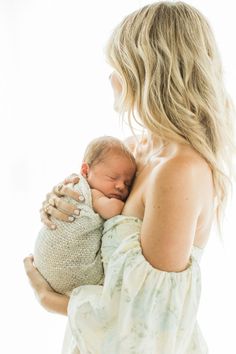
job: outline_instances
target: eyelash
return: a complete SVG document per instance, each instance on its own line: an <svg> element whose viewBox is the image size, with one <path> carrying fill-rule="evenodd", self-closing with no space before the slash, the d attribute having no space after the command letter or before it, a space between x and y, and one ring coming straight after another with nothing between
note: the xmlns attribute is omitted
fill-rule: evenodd
<svg viewBox="0 0 236 354"><path fill-rule="evenodd" d="M129 183L125 183L125 186L128 188L132 187L131 186L131 184ZM110 176L108 176L110 179L114 180L117 178Z"/></svg>

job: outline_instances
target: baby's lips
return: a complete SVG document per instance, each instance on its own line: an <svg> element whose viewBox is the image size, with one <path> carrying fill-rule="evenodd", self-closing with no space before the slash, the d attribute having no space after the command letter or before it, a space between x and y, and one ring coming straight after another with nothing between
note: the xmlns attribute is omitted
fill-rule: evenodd
<svg viewBox="0 0 236 354"><path fill-rule="evenodd" d="M111 197L118 199L122 201L123 201L123 197L121 195L117 194L111 194Z"/></svg>

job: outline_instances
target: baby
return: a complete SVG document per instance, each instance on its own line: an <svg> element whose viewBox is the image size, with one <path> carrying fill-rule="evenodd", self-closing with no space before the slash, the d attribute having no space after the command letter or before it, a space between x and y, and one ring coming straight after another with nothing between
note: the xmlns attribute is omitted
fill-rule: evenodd
<svg viewBox="0 0 236 354"><path fill-rule="evenodd" d="M105 136L93 140L87 147L84 156L79 177L80 181L76 185L70 184L69 186L80 192L84 198L84 202L78 202L68 197L63 198L80 209L80 215L74 222L70 223L59 221L52 217L52 221L58 226L55 230L51 230L44 226L40 231L35 244L34 255L34 263L40 272L49 283L55 291L69 296L72 290L80 285L93 284L91 285L103 284L104 277L104 273L101 256L101 239L104 220L120 214L122 210L129 193L136 170L136 165L135 160L132 154L120 140L109 136Z"/></svg>

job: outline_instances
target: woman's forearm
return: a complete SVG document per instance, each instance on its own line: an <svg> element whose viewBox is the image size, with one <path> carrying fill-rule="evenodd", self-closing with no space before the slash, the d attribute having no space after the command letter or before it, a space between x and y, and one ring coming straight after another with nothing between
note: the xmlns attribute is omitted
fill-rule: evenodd
<svg viewBox="0 0 236 354"><path fill-rule="evenodd" d="M30 255L24 259L24 264L25 270L31 285L35 293L36 297L39 302L47 311L64 315L67 315L67 309L69 301L69 297L65 295L60 294L54 291L47 281L43 277L36 268L33 263L33 255Z"/></svg>
<svg viewBox="0 0 236 354"><path fill-rule="evenodd" d="M69 297L65 295L64 295L54 292L53 292L48 291L41 295L41 304L47 311L64 315L66 316L67 314L67 309L69 301Z"/></svg>

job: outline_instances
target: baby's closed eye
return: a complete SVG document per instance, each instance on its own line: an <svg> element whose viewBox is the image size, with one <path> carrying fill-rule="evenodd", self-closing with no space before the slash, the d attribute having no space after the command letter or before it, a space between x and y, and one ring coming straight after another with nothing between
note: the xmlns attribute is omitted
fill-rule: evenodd
<svg viewBox="0 0 236 354"><path fill-rule="evenodd" d="M118 180L118 177L110 175L107 176L110 181L114 181Z"/></svg>

